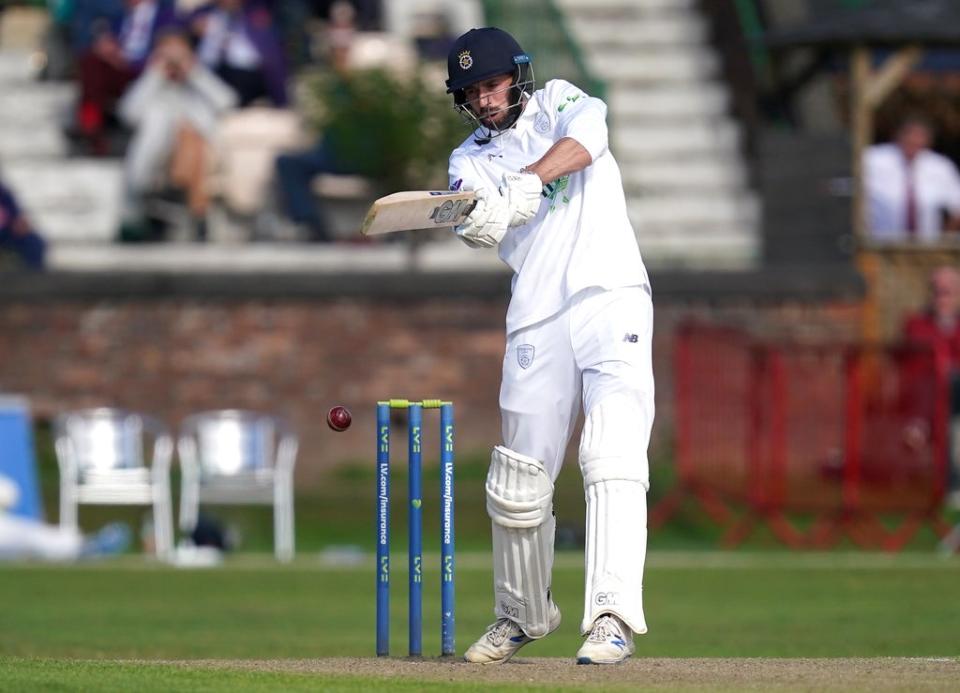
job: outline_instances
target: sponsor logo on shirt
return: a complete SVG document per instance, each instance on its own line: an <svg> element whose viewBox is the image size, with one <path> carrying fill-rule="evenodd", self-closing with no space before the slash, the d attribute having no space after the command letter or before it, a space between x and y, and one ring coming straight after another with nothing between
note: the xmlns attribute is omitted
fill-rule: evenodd
<svg viewBox="0 0 960 693"><path fill-rule="evenodd" d="M583 96L582 92L571 96L566 97L565 101L557 106L557 111L562 112L569 105L579 100Z"/></svg>
<svg viewBox="0 0 960 693"><path fill-rule="evenodd" d="M569 182L569 175L560 178L550 183L545 184L543 194L550 202L549 212L553 212L558 204L558 200L565 204L569 203L569 197L563 193L567 189Z"/></svg>
<svg viewBox="0 0 960 693"><path fill-rule="evenodd" d="M623 341L631 343L638 343L638 335L633 333L627 333L624 337Z"/></svg>
<svg viewBox="0 0 960 693"><path fill-rule="evenodd" d="M463 178L459 178L450 184L449 189L451 191L459 191L463 183Z"/></svg>

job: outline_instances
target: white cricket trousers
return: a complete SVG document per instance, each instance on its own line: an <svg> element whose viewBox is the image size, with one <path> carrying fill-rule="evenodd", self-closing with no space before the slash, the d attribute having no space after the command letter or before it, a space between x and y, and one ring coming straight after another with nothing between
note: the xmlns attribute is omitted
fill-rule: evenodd
<svg viewBox="0 0 960 693"><path fill-rule="evenodd" d="M643 440L648 440L654 416L654 384L651 353L653 311L650 289L645 285L606 290L598 288L584 290L573 297L562 311L541 322L509 334L504 358L500 402L503 442L509 449L542 461L554 482L562 465L565 451L582 403L586 415L607 396L615 393L636 397L646 420L631 422L644 433ZM646 456L646 449L635 453Z"/></svg>

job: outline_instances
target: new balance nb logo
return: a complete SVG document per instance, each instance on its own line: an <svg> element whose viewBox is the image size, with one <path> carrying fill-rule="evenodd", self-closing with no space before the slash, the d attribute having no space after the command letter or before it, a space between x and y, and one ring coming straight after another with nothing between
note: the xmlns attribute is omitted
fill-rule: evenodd
<svg viewBox="0 0 960 693"><path fill-rule="evenodd" d="M633 333L627 333L622 341L626 342L633 343L638 343L638 335Z"/></svg>

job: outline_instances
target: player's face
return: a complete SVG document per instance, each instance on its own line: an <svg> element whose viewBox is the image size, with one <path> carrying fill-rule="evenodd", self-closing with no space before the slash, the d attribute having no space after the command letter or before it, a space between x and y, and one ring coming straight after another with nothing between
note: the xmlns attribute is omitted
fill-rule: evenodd
<svg viewBox="0 0 960 693"><path fill-rule="evenodd" d="M513 80L513 75L508 73L479 81L464 88L464 93L467 105L485 126L495 128L508 117L508 112L511 87Z"/></svg>

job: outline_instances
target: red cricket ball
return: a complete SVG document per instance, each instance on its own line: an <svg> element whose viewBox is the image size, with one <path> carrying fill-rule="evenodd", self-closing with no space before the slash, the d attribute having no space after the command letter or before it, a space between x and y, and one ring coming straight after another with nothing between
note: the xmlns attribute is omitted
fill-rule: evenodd
<svg viewBox="0 0 960 693"><path fill-rule="evenodd" d="M334 406L327 412L327 424L333 431L341 432L347 429L351 424L352 420L352 416L348 409L342 406Z"/></svg>

